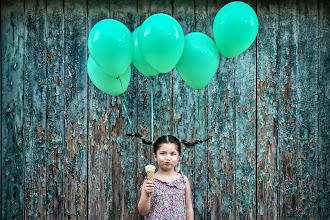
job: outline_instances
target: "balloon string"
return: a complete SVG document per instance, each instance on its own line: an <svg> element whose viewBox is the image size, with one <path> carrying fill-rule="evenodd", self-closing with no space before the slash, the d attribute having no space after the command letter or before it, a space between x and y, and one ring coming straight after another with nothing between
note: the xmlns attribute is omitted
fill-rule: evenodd
<svg viewBox="0 0 330 220"><path fill-rule="evenodd" d="M210 120L212 120L212 117L215 111L215 104L218 102L215 101L213 102L212 111L210 115ZM222 72L220 77L219 88L219 93L221 88L222 82L223 72Z"/></svg>
<svg viewBox="0 0 330 220"><path fill-rule="evenodd" d="M151 108L151 141L153 145L153 77L151 77L151 81L150 85L151 85L150 92L150 96L151 104L150 102Z"/></svg>
<svg viewBox="0 0 330 220"><path fill-rule="evenodd" d="M131 120L128 114L128 113L125 103L126 101L125 96L122 96L124 99L123 103L122 101L124 109L126 113L130 126L130 127L132 131L132 133L134 136L135 132L133 128Z"/></svg>
<svg viewBox="0 0 330 220"><path fill-rule="evenodd" d="M186 146L182 154L181 155L179 160L181 161L182 156L183 157L185 153L188 148Z"/></svg>
<svg viewBox="0 0 330 220"><path fill-rule="evenodd" d="M124 93L123 95L122 93L121 97L123 98L122 103L127 116L128 122L129 120L130 127L132 131L133 136L135 133L134 129L133 128L132 123L130 118L126 107L125 102L127 103ZM123 89L122 83L120 77L117 78L119 79L122 89Z"/></svg>
<svg viewBox="0 0 330 220"><path fill-rule="evenodd" d="M199 98L200 90L197 90L197 96L198 100L197 105L198 115L197 119L198 117L198 123L199 129L197 131L201 128L201 125L200 122L201 124L200 120L201 122L200 117L199 108L199 104L200 100L199 102L200 96ZM201 140L200 135L200 131L198 136L199 138L199 140Z"/></svg>

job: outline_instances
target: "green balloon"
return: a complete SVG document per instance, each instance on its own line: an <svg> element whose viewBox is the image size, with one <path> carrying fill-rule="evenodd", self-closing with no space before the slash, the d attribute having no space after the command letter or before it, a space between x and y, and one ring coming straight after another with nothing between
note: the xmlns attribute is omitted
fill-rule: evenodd
<svg viewBox="0 0 330 220"><path fill-rule="evenodd" d="M134 52L133 60L132 62L133 64L139 72L148 77L156 76L159 72L152 67L144 58L141 53L139 47L138 39L138 35L140 28L141 27L137 27L133 32L132 35L134 42L134 47L135 45Z"/></svg>
<svg viewBox="0 0 330 220"><path fill-rule="evenodd" d="M185 44L183 52L181 57L179 61L176 66L177 71L185 82L192 88L198 90L204 88L211 80L217 71L219 64L219 59L220 55L215 43L208 35L198 32L194 32L185 36Z"/></svg>
<svg viewBox="0 0 330 220"><path fill-rule="evenodd" d="M170 71L174 68L181 56L183 50L184 44L184 36L183 31L179 23L172 17L168 15L164 14L155 14L146 19L141 26L138 37L139 46L141 53L145 59L153 68L162 73L166 73Z"/></svg>
<svg viewBox="0 0 330 220"><path fill-rule="evenodd" d="M132 61L134 52L134 45L131 33L125 25L118 21L111 19L100 20L97 24L96 23L90 32L88 38L88 47L90 54L95 62L107 73L111 75L116 77L120 76L125 73L127 69Z"/></svg>
<svg viewBox="0 0 330 220"><path fill-rule="evenodd" d="M219 50L222 55L228 58L232 58L240 54L250 47L254 41L257 35L259 26L258 19L256 14L252 8L247 4L243 2L237 1L228 4L221 8L214 19L213 28L214 39Z"/></svg>
<svg viewBox="0 0 330 220"><path fill-rule="evenodd" d="M88 74L92 82L97 88L106 93L113 96L117 96L123 94L127 89L130 81L131 73L131 67L129 66L126 70L124 74L123 74L119 77L115 77L111 76L103 71L94 61L91 56L89 56L87 64L87 68Z"/></svg>

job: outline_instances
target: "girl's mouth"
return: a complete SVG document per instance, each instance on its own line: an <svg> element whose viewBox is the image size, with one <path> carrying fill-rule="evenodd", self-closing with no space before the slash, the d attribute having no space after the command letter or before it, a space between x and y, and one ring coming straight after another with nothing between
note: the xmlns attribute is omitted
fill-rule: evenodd
<svg viewBox="0 0 330 220"><path fill-rule="evenodd" d="M170 165L170 162L165 162L165 165Z"/></svg>

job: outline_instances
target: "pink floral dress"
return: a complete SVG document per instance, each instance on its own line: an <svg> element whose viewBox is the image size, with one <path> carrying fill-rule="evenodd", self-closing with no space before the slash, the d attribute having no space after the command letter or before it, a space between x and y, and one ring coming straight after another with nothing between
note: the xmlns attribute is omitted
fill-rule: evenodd
<svg viewBox="0 0 330 220"><path fill-rule="evenodd" d="M164 182L156 178L155 179L155 185L154 190L151 201L151 206L150 210L145 219L150 220L173 220L171 219L186 220L186 209L185 198L186 182L183 173L178 179L170 182Z"/></svg>

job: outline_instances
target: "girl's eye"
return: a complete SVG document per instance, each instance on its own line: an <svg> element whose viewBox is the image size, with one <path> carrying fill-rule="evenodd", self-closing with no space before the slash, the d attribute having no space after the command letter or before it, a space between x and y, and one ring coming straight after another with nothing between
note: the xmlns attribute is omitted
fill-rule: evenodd
<svg viewBox="0 0 330 220"><path fill-rule="evenodd" d="M162 153L159 154L164 155L163 151Z"/></svg>
<svg viewBox="0 0 330 220"><path fill-rule="evenodd" d="M170 154L173 155L173 156L177 154L175 153Z"/></svg>

